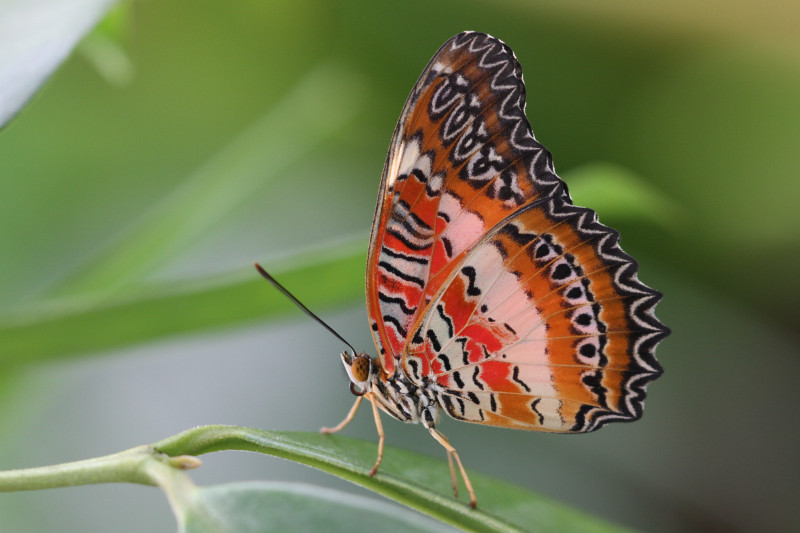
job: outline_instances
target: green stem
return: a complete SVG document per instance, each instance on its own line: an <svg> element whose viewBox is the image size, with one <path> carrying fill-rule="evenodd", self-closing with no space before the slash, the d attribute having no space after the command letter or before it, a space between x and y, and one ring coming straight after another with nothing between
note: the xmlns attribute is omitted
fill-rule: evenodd
<svg viewBox="0 0 800 533"><path fill-rule="evenodd" d="M127 482L148 485L162 485L164 477L163 469L173 467L182 469L191 468L197 465L197 459L182 457L167 457L157 451L151 446L140 446L107 456L49 466L5 471L0 472L0 492L32 490L112 482Z"/></svg>

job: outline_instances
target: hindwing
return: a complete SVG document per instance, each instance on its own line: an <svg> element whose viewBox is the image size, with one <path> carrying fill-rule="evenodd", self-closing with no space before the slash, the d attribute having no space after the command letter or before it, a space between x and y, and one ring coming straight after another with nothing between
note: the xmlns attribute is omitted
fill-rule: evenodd
<svg viewBox="0 0 800 533"><path fill-rule="evenodd" d="M491 425L559 432L589 432L612 420L633 421L641 416L646 384L662 374L654 355L655 346L668 332L652 312L661 295L638 281L636 261L620 249L616 232L597 222L594 211L572 205L562 198L548 198L520 209L495 227L467 253L414 327L404 356L404 369L414 383L435 382L439 388L442 405L453 418Z"/></svg>

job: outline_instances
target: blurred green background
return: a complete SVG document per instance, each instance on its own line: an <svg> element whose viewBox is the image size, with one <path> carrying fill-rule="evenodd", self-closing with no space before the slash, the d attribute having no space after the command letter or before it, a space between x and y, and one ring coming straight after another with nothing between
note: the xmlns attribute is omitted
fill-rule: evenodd
<svg viewBox="0 0 800 533"><path fill-rule="evenodd" d="M443 427L468 467L524 485L592 513L646 531L788 531L800 527L796 512L799 436L797 413L800 225L800 104L800 4L793 2L604 2L407 2L162 0L123 3L89 34L0 137L0 470L40 465L99 455L154 441L198 424L227 423L274 429L312 430L339 421L352 402L333 338L296 312L256 275L251 262L257 259L360 349L373 352L363 305L364 259L380 174L393 127L409 90L431 56L446 39L465 28L492 33L513 47L526 73L529 119L579 204L596 208L603 222L620 230L624 248L641 262L640 278L666 294L657 312L674 333L658 349L666 374L651 386L644 419L584 436L541 435L444 422ZM174 526L166 503L157 490L135 486L105 486L0 495L0 531L168 531ZM201 484L248 479L288 479L357 490L323 474L257 455L215 454L192 477ZM388 442L437 455L442 449L419 428L386 421ZM362 413L347 434L375 439L371 417Z"/></svg>

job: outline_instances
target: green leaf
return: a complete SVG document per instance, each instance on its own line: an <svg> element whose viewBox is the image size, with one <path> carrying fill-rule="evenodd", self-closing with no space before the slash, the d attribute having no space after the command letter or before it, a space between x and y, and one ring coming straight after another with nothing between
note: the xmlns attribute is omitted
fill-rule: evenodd
<svg viewBox="0 0 800 533"><path fill-rule="evenodd" d="M0 3L0 91L0 128L11 119L68 55L79 40L114 2L114 0L48 0L33 2L26 0L6 0Z"/></svg>
<svg viewBox="0 0 800 533"><path fill-rule="evenodd" d="M51 292L48 299L35 301L26 309L15 309L13 314L0 317L0 364L20 363L101 350L178 333L216 327L288 311L292 306L251 270L198 280L173 283L150 283L142 287L142 278L207 233L220 218L233 211L266 182L283 179L286 169L307 157L355 116L365 92L362 79L350 69L330 61L310 70L284 99L212 157L158 205L141 216L113 244L95 252L92 258L70 272ZM333 242L323 249L285 260L283 268L270 265L288 283L310 289L303 301L316 309L326 304L348 302L363 294L363 268L366 245L360 238L356 249L351 242ZM333 275L339 282L328 283ZM330 107L330 99L339 103Z"/></svg>
<svg viewBox="0 0 800 533"><path fill-rule="evenodd" d="M414 521L405 515L352 497L343 498L324 490L276 488L282 494L269 498L273 503L264 503L265 491L276 490L274 485L228 485L203 489L197 487L185 472L203 464L195 455L224 450L243 450L259 452L287 459L325 471L374 491L429 516L467 531L485 532L504 531L557 531L616 532L618 528L517 486L473 472L469 474L478 496L478 508L473 510L464 500L453 497L447 461L387 446L381 468L374 477L369 476L377 451L376 443L338 436L310 433L260 430L233 426L204 426L189 430L151 445L140 446L111 455L56 465L0 472L0 493L112 482L125 482L159 486L167 497L182 531L262 531L263 519L276 528L286 526L286 506L314 508L318 516L308 516L309 526L332 517L331 512L320 512L327 506L338 506L337 519L342 518L342 528L357 522L362 526L373 518L366 509L393 515L392 520ZM345 499L355 510L351 513L341 511Z"/></svg>
<svg viewBox="0 0 800 533"><path fill-rule="evenodd" d="M351 532L356 528L361 531L412 531L429 532L449 530L446 526L386 503L347 493L305 484L276 482L242 482L198 488L191 504L185 511L182 525L179 530L183 533L240 532L268 532L299 531Z"/></svg>
<svg viewBox="0 0 800 533"><path fill-rule="evenodd" d="M589 206L604 217L626 218L650 222L667 230L678 230L684 225L688 215L683 207L633 172L623 167L609 163L598 162L585 165L572 170L566 175L571 195L576 205Z"/></svg>
<svg viewBox="0 0 800 533"><path fill-rule="evenodd" d="M103 298L150 273L154 267L173 257L207 233L222 217L234 210L266 183L284 178L288 168L312 154L322 142L341 130L358 112L358 100L364 97L365 89L358 74L338 63L324 63L312 70L275 106L184 180L180 187L132 224L127 233L64 281L52 296L91 294Z"/></svg>
<svg viewBox="0 0 800 533"><path fill-rule="evenodd" d="M130 85L134 80L135 68L132 61L126 52L124 44L127 39L127 35L132 23L132 1L115 5L89 34L79 43L77 51L87 61L95 67L96 71L107 83L121 87Z"/></svg>
<svg viewBox="0 0 800 533"><path fill-rule="evenodd" d="M553 531L612 532L620 529L517 486L474 472L469 473L478 498L478 509L471 509L465 500L453 498L447 462L390 446L386 448L383 462L377 475L371 478L368 473L375 460L377 449L376 443L339 436L297 432L270 431L230 426L203 426L154 444L155 449L169 455L197 455L220 450L238 449L270 454L314 467L355 483L426 514L467 531Z"/></svg>
<svg viewBox="0 0 800 533"><path fill-rule="evenodd" d="M27 364L57 357L82 354L183 332L202 330L285 313L295 309L293 305L252 270L234 276L225 276L193 282L156 287L136 297L120 298L101 304L71 300L68 304L52 308L38 308L28 313L0 318L0 366L7 370L11 364ZM363 269L366 246L360 239L355 246L337 243L334 248L308 253L286 262L274 270L287 286L303 286L303 301L314 309L363 298Z"/></svg>

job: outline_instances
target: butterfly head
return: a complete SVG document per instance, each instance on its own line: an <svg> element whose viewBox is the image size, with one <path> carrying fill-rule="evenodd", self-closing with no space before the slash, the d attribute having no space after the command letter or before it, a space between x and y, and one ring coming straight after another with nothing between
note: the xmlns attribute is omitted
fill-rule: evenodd
<svg viewBox="0 0 800 533"><path fill-rule="evenodd" d="M368 391L373 371L373 364L371 358L367 355L362 353L353 355L346 351L343 351L341 356L345 369L351 381L351 390L355 395L360 396L364 394Z"/></svg>

